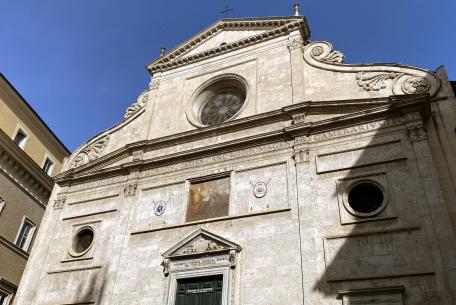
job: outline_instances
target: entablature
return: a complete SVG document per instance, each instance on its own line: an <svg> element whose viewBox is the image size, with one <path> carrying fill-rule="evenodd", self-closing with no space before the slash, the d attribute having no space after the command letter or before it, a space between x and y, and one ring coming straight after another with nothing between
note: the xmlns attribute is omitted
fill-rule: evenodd
<svg viewBox="0 0 456 305"><path fill-rule="evenodd" d="M215 126L207 127L157 139L135 142L81 166L64 172L57 177L57 182L62 185L72 182L119 174L127 174L132 171L140 171L172 165L217 155L228 154L261 146L273 145L277 143L290 141L296 144L311 141L318 141L324 138L325 134L335 133L341 136L349 135L359 125L365 124L366 128L359 131L369 130L370 126L375 129L386 125L374 122L403 116L407 113L419 113L422 119L426 119L430 114L430 100L427 94L409 95L392 96L387 99L356 100L344 101L314 102L309 101L283 108L279 110L228 122ZM277 125L275 129L209 145L197 146L198 140L216 137L236 131L242 131L249 127L259 127L268 125L273 122L285 122ZM189 148L181 151L171 151L147 159L147 153L164 147L175 147L190 142ZM306 116L313 113L335 112L345 113L338 116L316 121L305 121Z"/></svg>

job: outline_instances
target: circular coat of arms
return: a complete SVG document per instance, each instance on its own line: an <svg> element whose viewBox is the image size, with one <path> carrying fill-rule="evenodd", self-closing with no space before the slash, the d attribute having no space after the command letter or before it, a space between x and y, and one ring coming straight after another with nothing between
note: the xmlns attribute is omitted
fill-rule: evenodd
<svg viewBox="0 0 456 305"><path fill-rule="evenodd" d="M261 198L265 196L267 192L267 186L265 182L258 182L254 185L253 189L253 193L256 198Z"/></svg>
<svg viewBox="0 0 456 305"><path fill-rule="evenodd" d="M162 215L165 211L166 207L166 202L162 200L155 202L154 210L154 214L157 216L158 216Z"/></svg>

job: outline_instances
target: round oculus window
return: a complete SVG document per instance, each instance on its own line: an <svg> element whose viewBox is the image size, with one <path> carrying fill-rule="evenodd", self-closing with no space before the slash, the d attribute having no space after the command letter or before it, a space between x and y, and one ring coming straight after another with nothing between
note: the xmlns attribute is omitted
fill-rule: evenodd
<svg viewBox="0 0 456 305"><path fill-rule="evenodd" d="M353 211L355 215L360 216L368 217L377 214L382 211L386 204L386 200L384 192L382 188L376 183L368 181L362 181L354 185L348 190L347 199L349 207Z"/></svg>
<svg viewBox="0 0 456 305"><path fill-rule="evenodd" d="M201 123L205 125L214 125L219 124L226 121L234 116L241 109L243 105L245 100L245 96L239 88L226 88L214 93L207 96L205 101L201 105L199 116Z"/></svg>
<svg viewBox="0 0 456 305"><path fill-rule="evenodd" d="M213 126L227 121L236 117L241 111L245 104L247 97L247 82L238 75L230 74L220 76L205 83L198 89L187 106L186 115L189 121L194 125L198 127Z"/></svg>
<svg viewBox="0 0 456 305"><path fill-rule="evenodd" d="M73 242L73 250L74 254L79 255L81 255L85 253L89 249L93 242L94 238L94 232L92 228L87 227L82 229L75 235Z"/></svg>

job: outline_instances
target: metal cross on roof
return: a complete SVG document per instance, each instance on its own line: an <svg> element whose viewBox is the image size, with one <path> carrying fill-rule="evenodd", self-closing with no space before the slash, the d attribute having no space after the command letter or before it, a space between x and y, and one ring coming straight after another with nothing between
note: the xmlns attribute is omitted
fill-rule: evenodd
<svg viewBox="0 0 456 305"><path fill-rule="evenodd" d="M223 17L228 17L228 13L231 11L233 11L233 8L229 7L227 4L224 9L225 10L223 10L219 12L225 16Z"/></svg>

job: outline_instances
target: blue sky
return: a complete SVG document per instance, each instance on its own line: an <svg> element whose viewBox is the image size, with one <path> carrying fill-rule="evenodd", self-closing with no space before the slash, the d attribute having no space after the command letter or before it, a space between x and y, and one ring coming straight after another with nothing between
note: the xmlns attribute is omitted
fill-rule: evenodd
<svg viewBox="0 0 456 305"><path fill-rule="evenodd" d="M158 55L161 45L169 49L198 32L222 17L221 11L227 5L233 9L229 17L246 17L291 15L294 1L284 0L270 1L206 0L202 1L114 0L13 0L0 0L0 70L48 124L71 151L93 135L121 121L125 110L147 86L150 77L144 66ZM311 40L327 40L344 53L347 63L390 62L409 64L434 70L441 65L445 65L451 79L456 79L456 0L345 0L309 1L300 1L301 13L307 17L312 33Z"/></svg>

